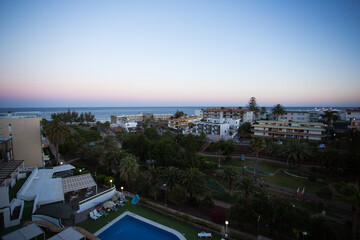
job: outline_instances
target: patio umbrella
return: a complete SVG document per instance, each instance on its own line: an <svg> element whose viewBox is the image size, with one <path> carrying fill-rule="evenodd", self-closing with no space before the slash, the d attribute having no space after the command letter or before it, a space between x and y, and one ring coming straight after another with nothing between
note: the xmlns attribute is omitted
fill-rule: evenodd
<svg viewBox="0 0 360 240"><path fill-rule="evenodd" d="M113 201L108 201L104 203L103 206L105 209L108 208L110 208L114 206L115 205Z"/></svg>

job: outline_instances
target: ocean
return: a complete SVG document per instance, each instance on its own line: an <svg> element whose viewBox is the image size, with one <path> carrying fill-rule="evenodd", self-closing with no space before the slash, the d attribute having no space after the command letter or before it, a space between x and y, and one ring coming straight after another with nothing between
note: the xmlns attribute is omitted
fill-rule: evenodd
<svg viewBox="0 0 360 240"><path fill-rule="evenodd" d="M29 113L34 112L39 113L44 119L51 120L51 114L54 113L64 112L68 110L79 112L90 112L95 115L96 120L101 122L110 121L110 115L123 115L145 113L170 114L174 114L177 110L182 111L186 114L190 115L194 115L195 110L210 108L212 106L194 106L190 107L70 107L38 108L0 108L0 114L6 114L10 111L14 113ZM286 109L291 110L310 110L316 108L315 107L285 107ZM352 108L350 107L336 107L336 109L342 110ZM269 113L273 107L266 107Z"/></svg>

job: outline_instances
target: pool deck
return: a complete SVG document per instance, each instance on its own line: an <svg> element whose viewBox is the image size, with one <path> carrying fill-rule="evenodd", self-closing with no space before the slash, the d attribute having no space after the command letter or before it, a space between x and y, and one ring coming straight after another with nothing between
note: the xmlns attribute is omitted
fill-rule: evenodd
<svg viewBox="0 0 360 240"><path fill-rule="evenodd" d="M95 233L94 235L97 236L99 235L110 227L118 221L127 215L154 226L165 231L169 232L173 234L179 238L179 240L186 240L186 239L182 234L177 231L173 229L145 218L128 211L125 212L116 218L108 224L96 232Z"/></svg>

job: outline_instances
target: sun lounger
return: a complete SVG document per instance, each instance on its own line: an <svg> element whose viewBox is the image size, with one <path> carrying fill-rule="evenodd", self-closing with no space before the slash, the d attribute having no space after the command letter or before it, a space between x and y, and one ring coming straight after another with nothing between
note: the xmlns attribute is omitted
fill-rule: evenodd
<svg viewBox="0 0 360 240"><path fill-rule="evenodd" d="M106 211L101 208L100 207L99 211L102 215L107 216L109 215Z"/></svg>
<svg viewBox="0 0 360 240"><path fill-rule="evenodd" d="M90 218L94 220L97 220L98 218L99 217L95 216L93 212L88 213L90 214Z"/></svg>
<svg viewBox="0 0 360 240"><path fill-rule="evenodd" d="M124 206L123 202L118 200L114 202L116 203L115 204L119 206Z"/></svg>
<svg viewBox="0 0 360 240"><path fill-rule="evenodd" d="M209 233L203 231L199 233L198 232L198 237L201 238L206 237L204 238L211 237L213 236L211 235L213 234Z"/></svg>
<svg viewBox="0 0 360 240"><path fill-rule="evenodd" d="M124 202L128 202L128 201L123 193L121 194L120 195L120 200Z"/></svg>
<svg viewBox="0 0 360 240"><path fill-rule="evenodd" d="M93 210L94 215L98 217L104 216L100 213L95 209L96 210Z"/></svg>
<svg viewBox="0 0 360 240"><path fill-rule="evenodd" d="M116 212L117 211L119 210L114 206L112 206L111 209Z"/></svg>

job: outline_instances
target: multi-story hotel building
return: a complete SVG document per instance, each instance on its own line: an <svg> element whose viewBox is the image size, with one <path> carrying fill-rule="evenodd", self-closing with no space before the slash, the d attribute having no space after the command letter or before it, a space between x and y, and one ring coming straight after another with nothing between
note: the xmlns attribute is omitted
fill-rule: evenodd
<svg viewBox="0 0 360 240"><path fill-rule="evenodd" d="M360 119L360 109L346 109L346 111L345 109L341 115L341 119L346 121L350 121L354 119Z"/></svg>
<svg viewBox="0 0 360 240"><path fill-rule="evenodd" d="M144 113L139 113L141 114L129 115L111 115L111 123L116 124L117 124L118 121L132 121L139 122L149 120L158 121L162 120L166 120L170 119L173 115L174 114L162 114Z"/></svg>
<svg viewBox="0 0 360 240"><path fill-rule="evenodd" d="M189 133L196 132L194 126L195 125L201 121L202 117L196 116L185 116L185 117L173 119L170 119L168 122L168 127L174 129L179 130L184 134Z"/></svg>
<svg viewBox="0 0 360 240"><path fill-rule="evenodd" d="M310 122L310 112L305 110L286 110L285 114L279 116L279 121L285 121L302 122Z"/></svg>
<svg viewBox="0 0 360 240"><path fill-rule="evenodd" d="M41 128L40 123L42 119L39 114L25 115L13 115L9 113L8 115L0 115L0 139L4 139L11 138L12 140L13 160L24 160L25 167L33 167L35 166L40 167L44 167L43 158L42 140L41 133Z"/></svg>
<svg viewBox="0 0 360 240"><path fill-rule="evenodd" d="M256 122L259 124L252 124L252 131L255 136L267 137L280 138L301 139L308 140L321 141L324 136L325 129L323 128L325 124L321 123L309 122L310 123L298 122L294 122L272 121L263 120Z"/></svg>
<svg viewBox="0 0 360 240"><path fill-rule="evenodd" d="M219 119L221 123L225 120L222 119L232 119L237 120L235 119L240 119L241 123L248 122L252 122L253 118L253 111L247 109L235 108L209 108L205 110L203 110L203 118L206 120L210 118L211 119Z"/></svg>

